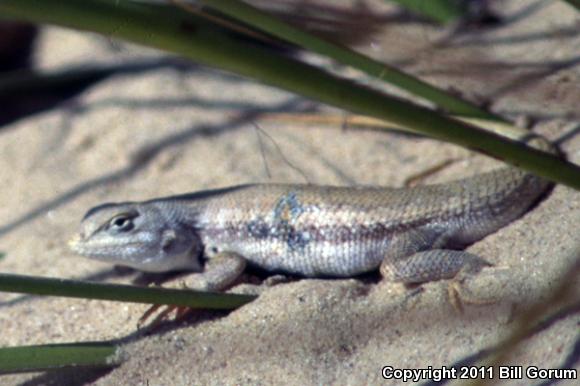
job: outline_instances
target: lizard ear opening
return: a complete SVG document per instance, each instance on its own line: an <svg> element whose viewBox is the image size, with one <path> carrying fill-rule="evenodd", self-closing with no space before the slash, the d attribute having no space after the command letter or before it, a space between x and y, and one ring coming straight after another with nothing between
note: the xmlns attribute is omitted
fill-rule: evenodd
<svg viewBox="0 0 580 386"><path fill-rule="evenodd" d="M172 255L181 254L185 252L191 248L193 244L193 240L180 233L173 229L169 229L162 232L161 243L161 249L164 253Z"/></svg>
<svg viewBox="0 0 580 386"><path fill-rule="evenodd" d="M203 270L199 260L201 244L199 239L196 235L189 232L183 228L169 229L162 232L160 242L160 256L161 260L168 264L171 270L192 270L198 272Z"/></svg>
<svg viewBox="0 0 580 386"><path fill-rule="evenodd" d="M173 230L167 230L163 232L161 242L161 248L163 252L170 253L177 238L177 233Z"/></svg>

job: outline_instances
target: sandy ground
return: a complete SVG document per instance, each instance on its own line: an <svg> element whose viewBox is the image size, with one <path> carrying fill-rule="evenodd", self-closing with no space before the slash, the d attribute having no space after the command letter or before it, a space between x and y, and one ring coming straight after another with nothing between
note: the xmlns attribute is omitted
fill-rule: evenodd
<svg viewBox="0 0 580 386"><path fill-rule="evenodd" d="M455 162L425 182L445 181L497 166L493 161L451 145L390 133L343 129L335 125L315 127L264 118L274 111L302 111L317 105L290 94L214 70L193 66L186 69L163 66L147 71L110 77L61 107L14 123L0 130L0 221L1 250L7 254L0 262L1 272L128 283L136 275L116 276L110 266L74 256L65 246L87 208L106 201L137 200L247 182L306 182L343 185L366 184L401 186L406 178L450 159ZM378 281L378 276L341 280L295 280L270 287L242 284L233 291L260 291L259 299L231 313L202 313L185 323L168 324L151 336L137 331L136 322L147 306L107 302L35 297L0 293L0 346L95 340L122 341L128 360L113 371L81 373L77 371L1 376L0 385L83 384L111 385L276 384L399 384L381 377L382 366L406 369L449 366L499 342L517 328L517 316L530 305L546 298L577 254L580 219L580 195L559 185L537 208L505 228L468 248L495 264L467 284L478 298L498 300L488 305L468 305L461 315L447 302L446 283L430 283L409 303L400 287ZM506 23L495 29L451 38L424 24L389 23L362 50L444 87L452 87L475 99L491 99L493 110L514 118L530 113L537 121L535 128L560 143L570 160L580 162L579 113L580 83L580 17L570 7L559 1L504 1L501 13ZM158 60L160 53L113 42L94 35L49 28L41 34L36 60L40 68L52 69L97 62L108 64ZM546 368L579 368L578 315L558 319L515 350L508 364ZM510 384L531 384L529 379L506 381ZM264 133L254 129L257 122Z"/></svg>

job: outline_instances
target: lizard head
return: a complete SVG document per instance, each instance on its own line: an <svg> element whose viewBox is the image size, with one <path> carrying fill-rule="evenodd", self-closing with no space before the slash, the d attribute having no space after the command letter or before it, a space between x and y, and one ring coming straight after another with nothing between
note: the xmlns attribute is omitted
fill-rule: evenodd
<svg viewBox="0 0 580 386"><path fill-rule="evenodd" d="M89 210L82 220L79 233L69 242L69 246L74 252L87 257L120 265L128 266L145 272L160 272L186 270L200 271L199 257L201 249L201 242L193 229L179 222L178 215L163 203L148 202L136 203L103 204Z"/></svg>

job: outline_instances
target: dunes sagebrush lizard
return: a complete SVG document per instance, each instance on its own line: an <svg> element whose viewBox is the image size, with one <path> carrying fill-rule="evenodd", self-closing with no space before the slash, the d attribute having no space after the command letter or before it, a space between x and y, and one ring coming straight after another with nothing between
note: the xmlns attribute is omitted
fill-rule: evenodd
<svg viewBox="0 0 580 386"><path fill-rule="evenodd" d="M346 277L378 269L386 279L404 283L418 283L455 277L460 273L476 270L484 264L483 260L461 249L506 225L526 212L551 185L548 181L516 168L504 168L445 184L396 189L380 187L333 187L329 186L268 184L244 185L138 202L112 203L101 205L89 210L82 221L80 232L70 245L75 252L88 257L151 272L177 271L181 270L202 271L201 256L209 259L196 287L211 290L220 290L227 286L244 270L247 262L269 271L293 273L309 277L327 276ZM540 137L536 137L534 146L548 151L553 148Z"/></svg>

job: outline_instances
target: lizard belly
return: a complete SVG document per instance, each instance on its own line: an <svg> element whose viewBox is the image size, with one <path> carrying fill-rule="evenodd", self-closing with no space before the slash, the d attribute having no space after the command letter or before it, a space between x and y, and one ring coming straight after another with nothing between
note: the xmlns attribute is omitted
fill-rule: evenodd
<svg viewBox="0 0 580 386"><path fill-rule="evenodd" d="M311 242L304 245L294 245L274 240L259 242L235 242L221 248L225 250L235 252L245 257L248 262L268 271L279 271L312 277L317 276L328 276L343 277L359 274L377 269L384 256L386 245L385 240L353 241L331 241Z"/></svg>

